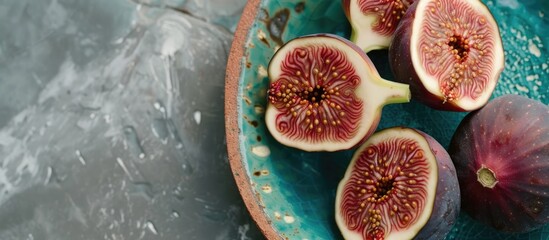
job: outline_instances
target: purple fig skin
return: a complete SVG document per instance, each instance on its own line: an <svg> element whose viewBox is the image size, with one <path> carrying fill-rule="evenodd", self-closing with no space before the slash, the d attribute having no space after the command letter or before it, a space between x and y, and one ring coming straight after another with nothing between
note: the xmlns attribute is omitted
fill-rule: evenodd
<svg viewBox="0 0 549 240"><path fill-rule="evenodd" d="M446 111L465 112L476 109L466 109L467 107L460 105L454 101L445 101L445 98L430 92L422 82L413 65L413 62L411 54L411 42L412 34L419 31L419 29L414 29L413 25L417 12L425 9L417 9L420 0L416 0L411 4L403 17L400 21L394 33L393 38L389 47L389 64L395 78L394 81L409 84L412 95L412 99L416 100L433 109ZM482 105L486 104L487 100Z"/></svg>
<svg viewBox="0 0 549 240"><path fill-rule="evenodd" d="M445 104L443 108L437 107L442 100L438 97L431 94L420 81L419 77L414 69L411 56L410 47L411 37L413 29L412 28L418 1L415 1L409 8L394 32L393 39L389 47L389 59L390 67L395 77L395 81L408 84L410 85L410 89L413 99L417 99L420 95L422 102L429 106L436 106L433 108L441 110L461 111L462 109L450 103Z"/></svg>
<svg viewBox="0 0 549 240"><path fill-rule="evenodd" d="M461 194L456 173L456 170L450 156L443 146L439 142L429 135L419 130L415 130L425 138L429 142L430 149L437 159L438 173L438 177L436 193L433 210L430 218L427 223L417 235L414 239L428 239L437 240L444 239L450 231L457 220L460 211L461 199Z"/></svg>
<svg viewBox="0 0 549 240"><path fill-rule="evenodd" d="M444 100L440 97L434 95L428 91L422 83L413 66L410 49L411 36L413 31L413 24L417 7L419 1L414 1L414 3L410 6L394 32L393 39L389 48L389 63L395 77L395 81L408 84L410 85L410 90L412 94L412 99L418 100L426 105L438 110L453 111L466 111L452 102L448 102L441 104Z"/></svg>
<svg viewBox="0 0 549 240"><path fill-rule="evenodd" d="M394 226L403 231L409 231L407 235L396 236L384 232L384 226L378 233L371 226L367 227L363 225L355 229L349 226L355 223L346 222L346 215L350 210L343 207L350 207L349 202L355 201L347 199L359 197L349 193L349 188L355 189L357 184L362 184L357 179L357 174L363 176L359 165L368 166L368 160L360 159L363 154L368 154L367 145L363 145L355 154L344 177L339 184L336 200L336 221L341 230L344 237L348 239L383 239L387 237L394 239L422 239L437 240L444 239L451 230L457 220L460 211L461 197L456 171L452 161L446 149L435 139L426 133L414 128L402 127L392 127L379 131L373 135L373 141L385 144L389 142L393 143L401 136L406 139L410 138L421 143L421 149L429 162L436 161L436 167L432 166L427 174L431 176L428 193L426 201L431 202L419 212L422 217L421 223L417 221L407 229L403 226ZM392 170L382 170L376 178L381 178L385 174L389 174ZM372 193L362 192L367 195L361 197L370 197ZM396 144L391 148L399 148L404 146ZM389 217L389 212L385 212L381 215ZM358 215L359 220L364 216ZM409 196L413 201L414 196ZM391 198L397 196L392 194ZM354 184L348 185L351 181ZM373 165L369 165L372 170ZM358 162L363 160L367 162ZM364 176L368 176L365 172Z"/></svg>
<svg viewBox="0 0 549 240"><path fill-rule="evenodd" d="M455 165L461 190L467 194L462 196L462 209L473 218L503 232L528 232L549 223L549 107L543 103L518 95L507 95L494 99L482 108L468 114L459 125L451 141L449 152ZM491 181L483 183L477 179L477 172L483 167L491 170L497 182Z"/></svg>
<svg viewBox="0 0 549 240"><path fill-rule="evenodd" d="M349 18L350 20L350 7L351 3L350 5L351 0L342 0L342 6L345 14L348 20Z"/></svg>

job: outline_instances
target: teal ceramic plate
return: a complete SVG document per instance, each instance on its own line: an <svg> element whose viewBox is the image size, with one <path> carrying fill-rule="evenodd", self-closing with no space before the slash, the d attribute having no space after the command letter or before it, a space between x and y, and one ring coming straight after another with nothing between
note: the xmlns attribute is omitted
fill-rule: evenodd
<svg viewBox="0 0 549 240"><path fill-rule="evenodd" d="M295 1L287 0L249 1L236 33L227 70L226 89L226 118L227 142L231 166L242 196L256 222L268 238L309 239L341 239L334 218L334 204L336 188L352 156L352 151L332 153L308 153L281 145L271 137L264 123L264 112L266 104L266 89L268 82L266 69L273 53L284 43L298 36L315 33L332 33L349 38L350 28L342 10L340 1L334 0ZM493 97L511 93L524 95L548 104L549 80L549 1L490 0L485 2L498 22L504 43L506 66ZM465 113L446 112L433 110L413 101L407 104L385 106L378 129L400 125L418 128L436 138L446 148L454 131ZM529 233L519 234L503 234L475 222L462 213L459 220L446 239L549 239L549 226ZM382 76L387 79L392 79L387 62L387 51L376 51L369 54Z"/></svg>

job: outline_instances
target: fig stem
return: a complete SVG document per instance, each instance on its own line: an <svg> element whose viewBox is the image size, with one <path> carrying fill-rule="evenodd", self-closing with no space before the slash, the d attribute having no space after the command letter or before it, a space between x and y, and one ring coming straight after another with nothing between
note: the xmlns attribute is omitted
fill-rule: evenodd
<svg viewBox="0 0 549 240"><path fill-rule="evenodd" d="M383 79L380 79L382 88L375 94L379 94L380 99L385 99L385 104L406 103L410 101L411 95L410 89L408 84L399 83Z"/></svg>
<svg viewBox="0 0 549 240"><path fill-rule="evenodd" d="M495 187L498 182L498 181L494 172L490 169L484 165L482 165L480 169L477 172L477 181L483 186L491 189Z"/></svg>

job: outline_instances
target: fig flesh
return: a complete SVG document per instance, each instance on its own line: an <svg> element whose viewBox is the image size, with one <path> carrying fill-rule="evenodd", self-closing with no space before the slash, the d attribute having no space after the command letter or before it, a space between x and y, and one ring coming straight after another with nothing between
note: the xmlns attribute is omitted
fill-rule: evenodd
<svg viewBox="0 0 549 240"><path fill-rule="evenodd" d="M346 172L337 189L335 210L336 222L342 234L345 239L399 239L444 239L456 221L460 210L460 193L455 169L447 152L436 140L425 133L411 128L395 127L379 131L374 134L356 151Z"/></svg>
<svg viewBox="0 0 549 240"><path fill-rule="evenodd" d="M353 43L339 36L326 34L305 36L294 39L288 42L277 51L271 60L268 69L270 83L268 91L268 104L265 116L266 125L272 135L276 140L285 145L307 151L335 151L349 149L357 145L374 132L378 124L383 106L390 103L397 103L408 102L410 98L409 85L387 81L381 78L370 59Z"/></svg>
<svg viewBox="0 0 549 240"><path fill-rule="evenodd" d="M463 195L462 202L463 210L473 218L504 232L527 232L543 225L549 223L549 107L543 103L518 95L505 95L491 101L484 107L479 110L469 113L461 122L452 138L449 151L456 168L461 191L469 193Z"/></svg>
<svg viewBox="0 0 549 240"><path fill-rule="evenodd" d="M453 111L472 111L485 105L489 100L504 67L504 54L499 30L496 22L489 10L481 1L459 0L417 0L409 8L396 29L389 50L390 65L396 81L410 84L413 99L417 100L435 109Z"/></svg>
<svg viewBox="0 0 549 240"><path fill-rule="evenodd" d="M343 0L342 3L345 14L350 23L353 30L351 36L351 40L366 52L378 49L385 49L389 47L393 34L400 20L413 0Z"/></svg>

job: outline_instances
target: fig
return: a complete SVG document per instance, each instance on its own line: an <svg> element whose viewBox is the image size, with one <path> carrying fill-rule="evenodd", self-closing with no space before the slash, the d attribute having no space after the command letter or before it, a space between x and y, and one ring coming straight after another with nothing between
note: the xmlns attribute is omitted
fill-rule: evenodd
<svg viewBox="0 0 549 240"><path fill-rule="evenodd" d="M461 0L416 0L409 8L396 29L389 50L390 67L397 82L408 83L412 92L412 98L434 109L452 111L473 111L483 106L488 102L504 68L504 54L498 26L490 11L481 1Z"/></svg>
<svg viewBox="0 0 549 240"><path fill-rule="evenodd" d="M463 210L473 218L503 232L527 232L549 223L549 107L541 102L518 95L504 95L491 101L484 107L465 116L459 125L450 143L449 152L455 164L461 191L469 193L463 195L462 202Z"/></svg>
<svg viewBox="0 0 549 240"><path fill-rule="evenodd" d="M334 151L350 149L356 146L373 133L379 122L382 108L385 104L409 102L410 94L408 85L389 81L382 79L368 56L350 41L336 35L324 34L317 34L296 38L288 42L277 51L269 63L268 74L270 83L268 90L268 101L265 117L266 125L272 135L276 140L284 145L307 151Z"/></svg>
<svg viewBox="0 0 549 240"><path fill-rule="evenodd" d="M460 210L460 193L455 168L446 150L433 138L427 134L417 129L400 127L393 127L375 133L356 151L346 172L337 189L335 210L336 222L342 234L345 239L370 239L374 240L393 239L444 239L456 221Z"/></svg>
<svg viewBox="0 0 549 240"><path fill-rule="evenodd" d="M385 49L389 47L393 34L400 20L404 15L406 11L414 0L342 0L342 3L345 14L352 27L351 40L366 52L378 49Z"/></svg>

